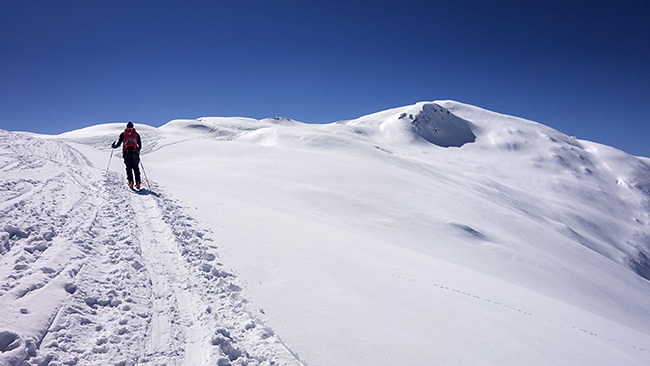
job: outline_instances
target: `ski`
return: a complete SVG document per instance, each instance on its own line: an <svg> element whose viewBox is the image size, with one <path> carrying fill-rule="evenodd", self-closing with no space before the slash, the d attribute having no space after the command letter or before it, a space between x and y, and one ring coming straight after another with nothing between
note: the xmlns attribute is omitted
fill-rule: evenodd
<svg viewBox="0 0 650 366"><path fill-rule="evenodd" d="M138 193L144 193L145 191L145 189L143 188L137 188L133 186L130 186L128 187L131 192Z"/></svg>

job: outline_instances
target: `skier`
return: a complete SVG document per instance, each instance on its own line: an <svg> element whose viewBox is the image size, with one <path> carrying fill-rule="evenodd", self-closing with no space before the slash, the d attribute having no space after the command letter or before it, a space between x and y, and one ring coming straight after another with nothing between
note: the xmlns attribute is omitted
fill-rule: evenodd
<svg viewBox="0 0 650 366"><path fill-rule="evenodd" d="M141 148L141 140L140 136L136 131L132 122L130 121L126 124L126 129L119 136L118 141L112 143L112 148L118 148L123 142L123 157L126 167L126 171L129 187L133 189L134 179L133 180L135 174L135 188L139 190L141 184L140 180L139 159L139 152Z"/></svg>

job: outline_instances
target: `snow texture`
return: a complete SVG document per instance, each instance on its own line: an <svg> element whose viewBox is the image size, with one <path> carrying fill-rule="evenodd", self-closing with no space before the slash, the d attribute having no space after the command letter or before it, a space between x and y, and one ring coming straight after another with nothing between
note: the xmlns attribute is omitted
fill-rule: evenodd
<svg viewBox="0 0 650 366"><path fill-rule="evenodd" d="M423 102L328 125L310 125L286 119L210 118L172 121L159 128L135 125L143 139L144 191L132 192L126 186L120 151L111 152L110 145L125 126L105 123L56 136L0 131L0 366L118 365L394 365L462 364L481 365L648 365L650 359L650 159L630 156L613 148L570 137L541 124L451 101Z"/></svg>

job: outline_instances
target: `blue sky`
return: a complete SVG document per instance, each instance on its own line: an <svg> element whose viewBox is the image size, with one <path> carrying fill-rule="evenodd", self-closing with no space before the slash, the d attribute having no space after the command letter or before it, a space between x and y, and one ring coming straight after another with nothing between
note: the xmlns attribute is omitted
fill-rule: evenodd
<svg viewBox="0 0 650 366"><path fill-rule="evenodd" d="M451 99L540 122L571 135L617 147L632 154L650 157L650 4L643 0L597 1L371 1L190 1L27 1L9 0L0 2L0 128L55 134L100 123L129 120L159 126L172 119L208 116L286 117L309 123L330 123L425 100Z"/></svg>

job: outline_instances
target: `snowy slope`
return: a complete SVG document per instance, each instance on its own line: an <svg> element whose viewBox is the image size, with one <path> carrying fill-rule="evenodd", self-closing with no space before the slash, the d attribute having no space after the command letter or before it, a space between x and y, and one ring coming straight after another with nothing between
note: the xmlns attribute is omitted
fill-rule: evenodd
<svg viewBox="0 0 650 366"><path fill-rule="evenodd" d="M57 136L2 132L1 141L2 200L0 276L4 279L1 290L0 364L17 365L26 357L28 364L260 365L275 364L343 365L442 364L501 365L647 365L650 360L650 170L648 159L633 157L612 148L576 139L540 124L450 101L420 103L329 125L310 125L286 119L207 118L173 121L160 128L136 125L145 146L142 157L152 188L140 195L126 191L119 152L113 157L106 177L111 144L124 125L99 125Z"/></svg>

